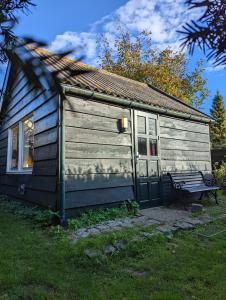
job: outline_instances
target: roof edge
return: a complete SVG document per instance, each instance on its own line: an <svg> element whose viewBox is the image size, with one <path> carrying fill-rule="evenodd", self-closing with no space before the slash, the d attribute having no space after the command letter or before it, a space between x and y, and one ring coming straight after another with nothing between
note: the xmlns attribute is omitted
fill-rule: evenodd
<svg viewBox="0 0 226 300"><path fill-rule="evenodd" d="M86 89L79 88L72 85L63 85L63 90L64 94L71 94L83 96L96 99L99 100L104 100L104 101L118 104L129 107L132 107L138 109L142 109L149 110L153 112L160 113L170 116L178 117L183 119L202 122L205 123L209 123L207 124L214 122L214 120L208 116L209 117L201 117L190 114L185 113L176 111L169 109L155 106L141 102L137 102L137 101L117 97L90 90Z"/></svg>
<svg viewBox="0 0 226 300"><path fill-rule="evenodd" d="M185 106L190 108L191 109L204 115L208 118L212 119L212 117L205 113L204 113L198 109L195 108L179 99L167 93L156 87L148 82L147 81L147 85L151 87L151 88L164 95L176 101Z"/></svg>

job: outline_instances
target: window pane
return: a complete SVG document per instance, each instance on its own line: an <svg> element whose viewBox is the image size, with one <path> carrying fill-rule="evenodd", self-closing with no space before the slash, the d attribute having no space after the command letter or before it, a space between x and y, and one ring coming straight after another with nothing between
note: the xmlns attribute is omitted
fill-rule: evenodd
<svg viewBox="0 0 226 300"><path fill-rule="evenodd" d="M32 120L31 118L24 121L23 122L23 168L32 168L33 162L33 154L34 132L34 125Z"/></svg>
<svg viewBox="0 0 226 300"><path fill-rule="evenodd" d="M149 141L149 150L150 156L157 156L157 140L151 139Z"/></svg>
<svg viewBox="0 0 226 300"><path fill-rule="evenodd" d="M138 133L142 134L146 134L146 118L141 116L138 116L137 120L138 122Z"/></svg>
<svg viewBox="0 0 226 300"><path fill-rule="evenodd" d="M141 155L147 155L147 140L146 138L138 137L138 153Z"/></svg>
<svg viewBox="0 0 226 300"><path fill-rule="evenodd" d="M18 125L13 128L12 129L12 138L11 143L12 143L11 162L10 168L11 170L15 170L18 169L18 158L19 150L18 152L19 146L19 127Z"/></svg>
<svg viewBox="0 0 226 300"><path fill-rule="evenodd" d="M156 120L154 119L150 119L149 117L149 135L155 136L156 134Z"/></svg>

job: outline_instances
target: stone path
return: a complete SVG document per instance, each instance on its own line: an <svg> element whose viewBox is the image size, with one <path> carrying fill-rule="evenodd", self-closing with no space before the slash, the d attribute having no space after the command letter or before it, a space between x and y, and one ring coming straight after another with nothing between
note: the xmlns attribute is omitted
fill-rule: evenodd
<svg viewBox="0 0 226 300"><path fill-rule="evenodd" d="M137 226L143 226L144 228L149 226L154 225L155 229L152 233L148 232L142 231L143 236L150 237L157 234L162 234L169 235L180 229L184 230L191 229L196 226L202 224L208 223L213 221L213 218L205 214L198 217L193 217L191 212L183 210L178 209L174 209L163 207L159 207L142 210L140 211L140 215L135 217L127 217L123 219L119 219L113 220L87 228L82 228L76 231L71 235L71 239L75 242L82 238L87 237L91 235L99 235L103 233L108 233L120 230L131 228Z"/></svg>

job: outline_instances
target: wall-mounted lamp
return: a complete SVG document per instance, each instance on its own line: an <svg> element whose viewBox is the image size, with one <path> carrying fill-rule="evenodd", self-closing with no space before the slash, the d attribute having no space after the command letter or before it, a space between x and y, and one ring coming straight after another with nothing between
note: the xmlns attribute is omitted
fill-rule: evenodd
<svg viewBox="0 0 226 300"><path fill-rule="evenodd" d="M120 121L120 128L122 132L123 132L127 131L128 127L128 118L126 117L122 117Z"/></svg>

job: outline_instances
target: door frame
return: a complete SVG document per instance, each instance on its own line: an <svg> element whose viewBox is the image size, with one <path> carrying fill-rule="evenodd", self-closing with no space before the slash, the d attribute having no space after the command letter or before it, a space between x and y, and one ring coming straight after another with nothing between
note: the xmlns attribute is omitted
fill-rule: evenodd
<svg viewBox="0 0 226 300"><path fill-rule="evenodd" d="M159 180L160 198L162 202L161 183L161 161L160 140L160 133L159 118L159 114L156 114L151 112L133 109L132 118L133 124L132 128L133 140L132 152L133 158L134 180L134 189L137 201L140 203L140 200L138 182L139 175L137 159L138 149L138 143L137 120L137 116L142 116L142 115L146 117L150 116L152 118L156 120L156 128L157 148L158 154L156 159L153 159L153 161L156 160L158 161L158 174ZM147 126L147 120L146 122L146 128Z"/></svg>

